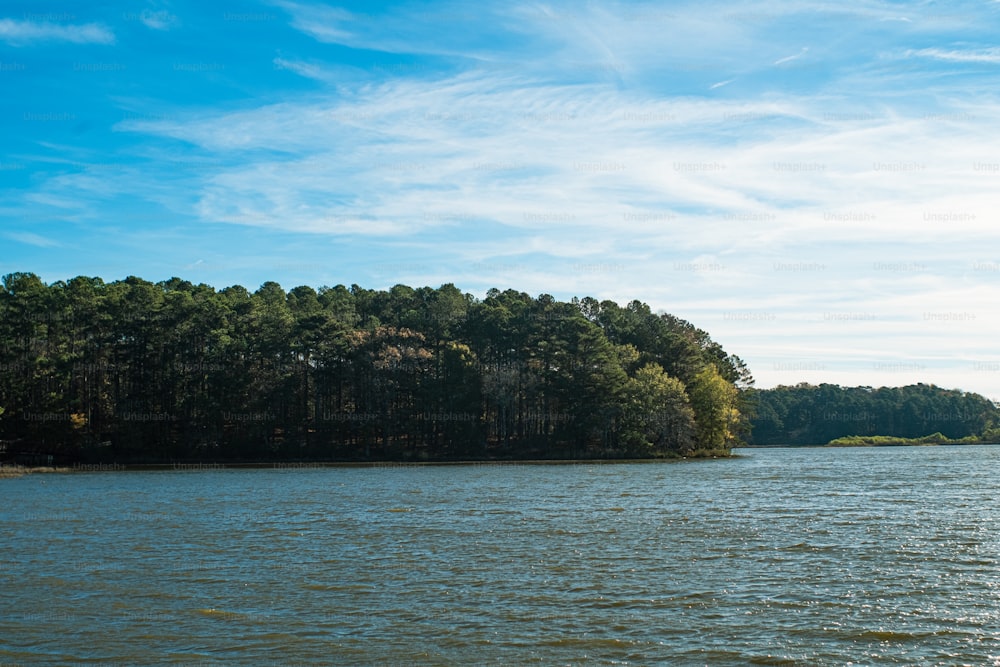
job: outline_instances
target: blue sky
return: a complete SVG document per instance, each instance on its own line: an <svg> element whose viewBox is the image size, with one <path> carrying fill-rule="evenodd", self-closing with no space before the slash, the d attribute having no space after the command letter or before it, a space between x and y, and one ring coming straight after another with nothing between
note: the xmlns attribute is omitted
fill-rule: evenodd
<svg viewBox="0 0 1000 667"><path fill-rule="evenodd" d="M490 287L627 302L635 298L689 320L747 361L761 387L805 381L878 386L927 382L1000 396L999 301L1000 269L1000 2L691 2L320 3L303 1L54 3L5 1L0 17L0 272L33 271L49 282L80 275L161 280L175 276L216 286L302 285L433 286L451 282L481 298Z"/></svg>

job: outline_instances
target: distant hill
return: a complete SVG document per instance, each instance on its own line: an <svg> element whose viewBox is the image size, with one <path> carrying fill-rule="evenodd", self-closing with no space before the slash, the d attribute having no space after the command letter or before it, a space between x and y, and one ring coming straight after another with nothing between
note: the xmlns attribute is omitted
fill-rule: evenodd
<svg viewBox="0 0 1000 667"><path fill-rule="evenodd" d="M938 433L952 440L981 435L1000 426L1000 409L990 400L978 394L952 389L944 389L931 384L918 384L901 387L843 387L831 384L814 385L803 383L795 386L780 386L773 389L751 390L757 405L748 444L765 445L815 445L828 443L832 440L852 436L891 436L897 438L919 438Z"/></svg>

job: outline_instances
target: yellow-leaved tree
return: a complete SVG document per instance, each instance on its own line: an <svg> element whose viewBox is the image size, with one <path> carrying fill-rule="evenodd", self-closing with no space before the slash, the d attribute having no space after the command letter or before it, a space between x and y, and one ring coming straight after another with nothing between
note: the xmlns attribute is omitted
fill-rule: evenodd
<svg viewBox="0 0 1000 667"><path fill-rule="evenodd" d="M633 377L628 379L623 392L623 418L622 441L631 454L652 455L668 451L683 453L692 450L695 442L695 417L682 381L667 374L659 364L648 363L636 371Z"/></svg>
<svg viewBox="0 0 1000 667"><path fill-rule="evenodd" d="M697 448L705 450L728 450L736 439L734 430L739 421L740 415L738 408L738 389L724 379L714 365L707 365L696 374L686 389L694 410L696 422L696 436Z"/></svg>

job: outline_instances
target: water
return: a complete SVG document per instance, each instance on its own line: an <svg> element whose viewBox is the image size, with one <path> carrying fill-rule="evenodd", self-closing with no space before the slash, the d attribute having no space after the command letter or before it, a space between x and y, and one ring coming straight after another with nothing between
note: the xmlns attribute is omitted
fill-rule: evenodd
<svg viewBox="0 0 1000 667"><path fill-rule="evenodd" d="M34 475L0 481L0 665L274 664L695 665L1000 665L1000 503L995 492L1000 447L740 450L740 458L660 464L174 471Z"/></svg>

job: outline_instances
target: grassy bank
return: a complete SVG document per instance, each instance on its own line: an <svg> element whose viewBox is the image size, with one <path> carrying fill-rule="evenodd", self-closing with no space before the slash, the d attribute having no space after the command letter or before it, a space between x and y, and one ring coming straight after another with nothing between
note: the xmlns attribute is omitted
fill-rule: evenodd
<svg viewBox="0 0 1000 667"><path fill-rule="evenodd" d="M863 446L915 446L948 445L991 444L993 440L986 441L980 436L970 436L958 439L951 439L938 432L918 438L907 438L891 436L850 436L838 438L830 441L827 446L842 447Z"/></svg>

